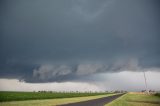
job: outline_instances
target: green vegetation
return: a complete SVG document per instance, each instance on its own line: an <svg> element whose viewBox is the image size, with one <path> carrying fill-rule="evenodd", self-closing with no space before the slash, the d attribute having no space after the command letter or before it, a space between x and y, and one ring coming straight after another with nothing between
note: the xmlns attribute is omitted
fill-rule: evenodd
<svg viewBox="0 0 160 106"><path fill-rule="evenodd" d="M154 95L160 97L160 93L157 93Z"/></svg>
<svg viewBox="0 0 160 106"><path fill-rule="evenodd" d="M129 93L127 94L126 94L110 103L107 105L105 106L160 106L160 94L153 95L149 94L151 95L147 94L143 94L133 93L134 94Z"/></svg>
<svg viewBox="0 0 160 106"><path fill-rule="evenodd" d="M105 95L89 96L85 97L81 97L67 98L52 99L38 100L34 100L20 101L16 101L4 102L0 102L0 106L54 106L64 104L77 102L90 100L95 99L101 98L114 95L116 94L105 94Z"/></svg>
<svg viewBox="0 0 160 106"><path fill-rule="evenodd" d="M60 98L64 98L79 97L90 96L101 95L108 94L106 93L73 93L67 92L67 93L51 92L0 92L0 102L9 101L15 101L26 100L30 100L45 99L51 99Z"/></svg>

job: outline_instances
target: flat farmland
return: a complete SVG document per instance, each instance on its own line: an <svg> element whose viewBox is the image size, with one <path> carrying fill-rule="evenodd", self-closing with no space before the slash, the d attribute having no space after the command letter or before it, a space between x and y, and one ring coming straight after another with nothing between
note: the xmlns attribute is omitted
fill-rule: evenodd
<svg viewBox="0 0 160 106"><path fill-rule="evenodd" d="M1 90L0 95L0 102L11 101L17 101L28 100L32 100L47 99L51 99L62 98L66 98L81 97L90 96L103 95L112 94L110 93L103 93L105 92L101 93L86 93L70 92L2 92Z"/></svg>
<svg viewBox="0 0 160 106"><path fill-rule="evenodd" d="M73 103L81 102L86 101L93 100L97 99L111 96L115 95L117 94L109 93L104 93L106 94L100 93L99 94L97 93L93 96L88 96L84 95L86 96L83 95L82 97L73 97L73 96L69 98L62 98L64 97L58 98L54 98L56 97L49 99L44 99L34 100L36 99L27 100L25 99L26 100L12 101L6 101L0 102L0 106L54 106L66 104Z"/></svg>
<svg viewBox="0 0 160 106"><path fill-rule="evenodd" d="M54 106L68 104L75 104L75 106L80 106L77 104L87 104L89 103L94 105L95 106L101 106L103 105L98 105L96 101L98 100L104 102L105 102L105 106L160 106L160 95L159 93L155 94L150 94L140 93L134 92L125 94L121 96L120 97L110 101L111 102L107 103L107 100L111 98L115 95L118 95L118 92L117 94L113 93L88 93L70 92L0 92L0 106ZM106 98L109 98L105 101L103 100ZM82 105L85 106L89 106L87 105ZM100 102L99 104L101 104Z"/></svg>

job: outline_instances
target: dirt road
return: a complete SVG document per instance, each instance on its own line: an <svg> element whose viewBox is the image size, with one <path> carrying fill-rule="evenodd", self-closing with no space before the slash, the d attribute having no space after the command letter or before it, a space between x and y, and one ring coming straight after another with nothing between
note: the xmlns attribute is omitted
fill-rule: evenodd
<svg viewBox="0 0 160 106"><path fill-rule="evenodd" d="M116 95L102 98L92 100L80 102L73 103L61 105L58 106L103 106L108 103L114 100L123 95L124 94L118 94L120 95Z"/></svg>

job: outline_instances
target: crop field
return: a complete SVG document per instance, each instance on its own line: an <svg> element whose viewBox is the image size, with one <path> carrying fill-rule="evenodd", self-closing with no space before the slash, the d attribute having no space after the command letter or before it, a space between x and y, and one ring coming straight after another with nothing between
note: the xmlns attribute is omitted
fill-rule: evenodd
<svg viewBox="0 0 160 106"><path fill-rule="evenodd" d="M105 106L160 106L160 94L153 94L155 95L151 94L133 94L130 93L126 94L110 103Z"/></svg>
<svg viewBox="0 0 160 106"><path fill-rule="evenodd" d="M63 93L59 92L2 92L1 90L0 95L0 102L9 101L16 101L27 100L31 100L46 99L50 99L61 98L65 98L78 97L93 96L98 95L102 95L111 94L109 93L82 93L74 92L76 93L72 92Z"/></svg>
<svg viewBox="0 0 160 106"><path fill-rule="evenodd" d="M55 106L63 104L72 103L86 101L96 99L105 97L110 96L116 95L117 94L106 93L108 94L103 94L92 96L77 97L69 98L60 98L50 99L46 99L42 100L44 99L38 100L31 100L15 101L10 101L0 102L0 106Z"/></svg>
<svg viewBox="0 0 160 106"><path fill-rule="evenodd" d="M88 93L70 92L31 92L0 92L0 106L45 106L54 106L69 103L73 103L77 102L86 101L94 99L102 98L104 97L116 95L117 94L111 93ZM128 93L124 95L115 100L114 100L108 104L104 105L107 106L160 106L160 93L154 94L150 94L132 93Z"/></svg>

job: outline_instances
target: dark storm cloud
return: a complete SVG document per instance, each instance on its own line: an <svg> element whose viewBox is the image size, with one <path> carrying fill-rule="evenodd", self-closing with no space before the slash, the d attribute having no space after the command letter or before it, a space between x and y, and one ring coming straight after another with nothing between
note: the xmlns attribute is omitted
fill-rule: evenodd
<svg viewBox="0 0 160 106"><path fill-rule="evenodd" d="M157 0L120 0L122 1L114 0L72 0L68 1L64 0L49 0L45 1L41 0L30 0L26 1L22 0L10 1L6 0L0 2L0 21L1 25L0 30L0 78L16 78L31 82L63 81L70 80L78 80L88 75L106 72L116 72L126 70L134 70L150 68L160 68L160 50L159 46L160 32L160 2Z"/></svg>

